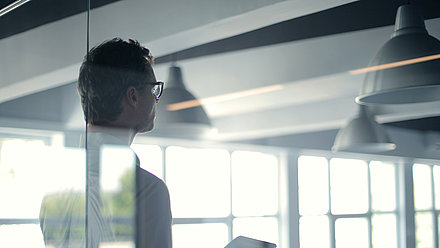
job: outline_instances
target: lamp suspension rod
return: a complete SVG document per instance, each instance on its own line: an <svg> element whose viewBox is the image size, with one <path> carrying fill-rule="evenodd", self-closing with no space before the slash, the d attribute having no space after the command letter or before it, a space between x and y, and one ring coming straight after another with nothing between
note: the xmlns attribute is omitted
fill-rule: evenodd
<svg viewBox="0 0 440 248"><path fill-rule="evenodd" d="M14 2L5 7L0 10L0 17L19 7L32 0L18 0Z"/></svg>
<svg viewBox="0 0 440 248"><path fill-rule="evenodd" d="M177 55L178 54L174 53L172 54L171 55L171 66L176 66L177 56Z"/></svg>

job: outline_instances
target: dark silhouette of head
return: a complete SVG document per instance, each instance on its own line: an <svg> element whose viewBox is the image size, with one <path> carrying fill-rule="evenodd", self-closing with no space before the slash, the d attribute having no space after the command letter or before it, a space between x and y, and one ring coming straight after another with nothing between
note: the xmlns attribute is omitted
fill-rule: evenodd
<svg viewBox="0 0 440 248"><path fill-rule="evenodd" d="M123 107L121 103L128 88L133 87L138 90L142 90L149 85L145 83L155 81L154 73L152 68L153 58L148 49L140 45L139 42L130 39L126 41L119 38L115 38L104 42L91 49L89 53L85 56L81 66L77 86L85 118L88 124L97 125L105 125L116 120L123 111Z"/></svg>

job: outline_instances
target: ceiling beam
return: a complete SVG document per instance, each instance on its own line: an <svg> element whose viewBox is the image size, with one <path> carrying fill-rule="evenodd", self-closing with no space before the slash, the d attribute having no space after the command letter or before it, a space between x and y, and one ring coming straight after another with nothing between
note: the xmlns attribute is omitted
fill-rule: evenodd
<svg viewBox="0 0 440 248"><path fill-rule="evenodd" d="M194 46L203 44L282 21L330 8L353 1L349 0L339 0L330 2L318 0L248 0L221 2L213 0L185 1L174 1L170 0L156 1L133 0L131 1L120 1L92 10L90 16L91 46L113 37L134 38L147 45L153 52L155 56L173 53ZM4 59L0 63L0 103L76 80L79 65L86 51L86 14L79 14L12 36L0 40L0 50ZM188 16L192 18L183 18Z"/></svg>

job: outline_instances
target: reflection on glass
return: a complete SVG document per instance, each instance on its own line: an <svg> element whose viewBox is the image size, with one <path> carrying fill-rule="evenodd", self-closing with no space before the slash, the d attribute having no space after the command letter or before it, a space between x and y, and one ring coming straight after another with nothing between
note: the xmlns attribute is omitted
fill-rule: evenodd
<svg viewBox="0 0 440 248"><path fill-rule="evenodd" d="M278 239L279 241L278 234L279 236L278 226L278 222L276 218L270 217L250 217L248 218L238 218L234 219L233 224L233 238L240 236L244 236L273 243L279 244Z"/></svg>
<svg viewBox="0 0 440 248"><path fill-rule="evenodd" d="M388 164L377 161L372 161L370 164L370 172L372 211L392 211L396 209L396 195L395 166L392 164Z"/></svg>
<svg viewBox="0 0 440 248"><path fill-rule="evenodd" d="M133 228L134 224L133 218L135 213L135 168L136 162L135 155L132 150L127 147L108 145L101 146L100 161L100 195L102 204L100 213L104 219L98 224L101 224L101 232L102 240L99 246L111 245L117 245L122 248L129 248L134 247L134 232ZM89 195L89 202L93 199L94 195Z"/></svg>
<svg viewBox="0 0 440 248"><path fill-rule="evenodd" d="M85 236L85 151L78 148L79 132L83 132L84 123L81 114L77 114L78 100L74 82L79 68L78 64L86 48L86 20L84 14L76 15L80 9L71 10L72 4L78 6L83 4L38 1L32 1L7 13L0 18L2 37L0 43L1 58L0 75L0 117L1 121L0 128L0 247L5 248L38 247L83 247ZM0 2L0 9L13 2L21 2L16 0L9 0ZM76 148L63 147L65 144ZM73 215L65 216L70 211Z"/></svg>
<svg viewBox="0 0 440 248"><path fill-rule="evenodd" d="M435 191L435 208L438 210L440 210L440 166L438 165L434 166L433 167L433 171Z"/></svg>
<svg viewBox="0 0 440 248"><path fill-rule="evenodd" d="M376 214L372 216L372 243L374 248L390 248L397 247L397 230L396 215L392 214Z"/></svg>
<svg viewBox="0 0 440 248"><path fill-rule="evenodd" d="M328 190L328 164L326 159L321 157L304 156L300 156L298 162L298 176L299 210L301 215L323 214L328 212L329 201Z"/></svg>
<svg viewBox="0 0 440 248"><path fill-rule="evenodd" d="M432 194L431 173L431 169L428 165L418 164L414 164L413 169L414 194L414 204L416 210L426 210L432 208Z"/></svg>
<svg viewBox="0 0 440 248"><path fill-rule="evenodd" d="M140 167L156 176L161 179L164 180L163 173L162 151L159 146L153 145L137 144L133 144L131 147L135 152L139 158L140 162Z"/></svg>
<svg viewBox="0 0 440 248"><path fill-rule="evenodd" d="M329 226L329 221L327 216L308 216L300 218L299 226L300 238L300 248L313 248L318 247L323 248L330 247Z"/></svg>
<svg viewBox="0 0 440 248"><path fill-rule="evenodd" d="M337 214L364 213L368 211L368 193L369 195L368 186L368 168L366 162L360 160L342 159L331 159L330 163L331 189L331 201L332 213Z"/></svg>
<svg viewBox="0 0 440 248"><path fill-rule="evenodd" d="M256 152L237 151L232 154L232 167L233 207L233 215L238 216L248 216L271 215L278 213L278 162L277 158L273 155Z"/></svg>
<svg viewBox="0 0 440 248"><path fill-rule="evenodd" d="M335 230L336 248L351 248L355 247L360 248L369 248L368 222L366 218L344 218L342 219L337 219L335 225Z"/></svg>
<svg viewBox="0 0 440 248"><path fill-rule="evenodd" d="M433 248L434 244L433 233L433 217L432 213L427 212L425 213L417 213L415 214L416 236L416 248Z"/></svg>
<svg viewBox="0 0 440 248"><path fill-rule="evenodd" d="M166 179L170 194L173 217L179 218L190 217L224 217L229 215L230 211L230 161L229 154L226 150L206 149L194 149L178 147L168 147L166 150Z"/></svg>
<svg viewBox="0 0 440 248"><path fill-rule="evenodd" d="M177 224L173 225L173 248L208 248L223 248L228 242L228 228L226 224L220 223L211 223L207 224Z"/></svg>

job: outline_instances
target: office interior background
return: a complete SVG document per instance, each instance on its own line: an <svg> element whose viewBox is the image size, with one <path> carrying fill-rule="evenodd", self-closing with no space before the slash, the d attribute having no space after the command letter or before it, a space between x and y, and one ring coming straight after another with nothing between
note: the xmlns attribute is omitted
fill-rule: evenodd
<svg viewBox="0 0 440 248"><path fill-rule="evenodd" d="M0 24L0 247L44 247L39 221L40 206L44 200L55 205L66 189L77 191L80 202L85 200L85 150L83 137L86 128L76 88L79 66L89 48L113 37L134 38L150 49L155 59L156 78L165 82L165 92L159 103L156 130L137 136L132 147L141 159L141 166L165 181L170 191L173 220L173 247L223 247L234 238L241 235L271 242L282 248L310 247L347 248L396 247L439 248L440 224L440 59L440 9L438 0L361 0L250 0L228 1L202 0L124 0L97 0L83 1L57 1L49 0L2 1ZM419 9L428 33L437 40L433 52L407 55L407 51L419 51L417 42L406 43L393 51L400 55L373 65L379 50L393 37L398 7L409 3ZM383 103L394 96L388 96L372 103L361 102L363 84L388 76L388 70L406 78L415 78L421 91L410 91L401 102ZM127 160L131 159L124 150L107 147L101 185L112 195L125 195ZM122 207L113 209L118 228L117 241L103 243L101 247L134 247L129 231L125 233L129 213ZM413 67L430 66L434 72L416 76ZM54 209L51 222L55 231L59 214ZM425 87L424 78L435 82ZM5 8L16 2L15 9ZM78 227L84 224L79 216Z"/></svg>

